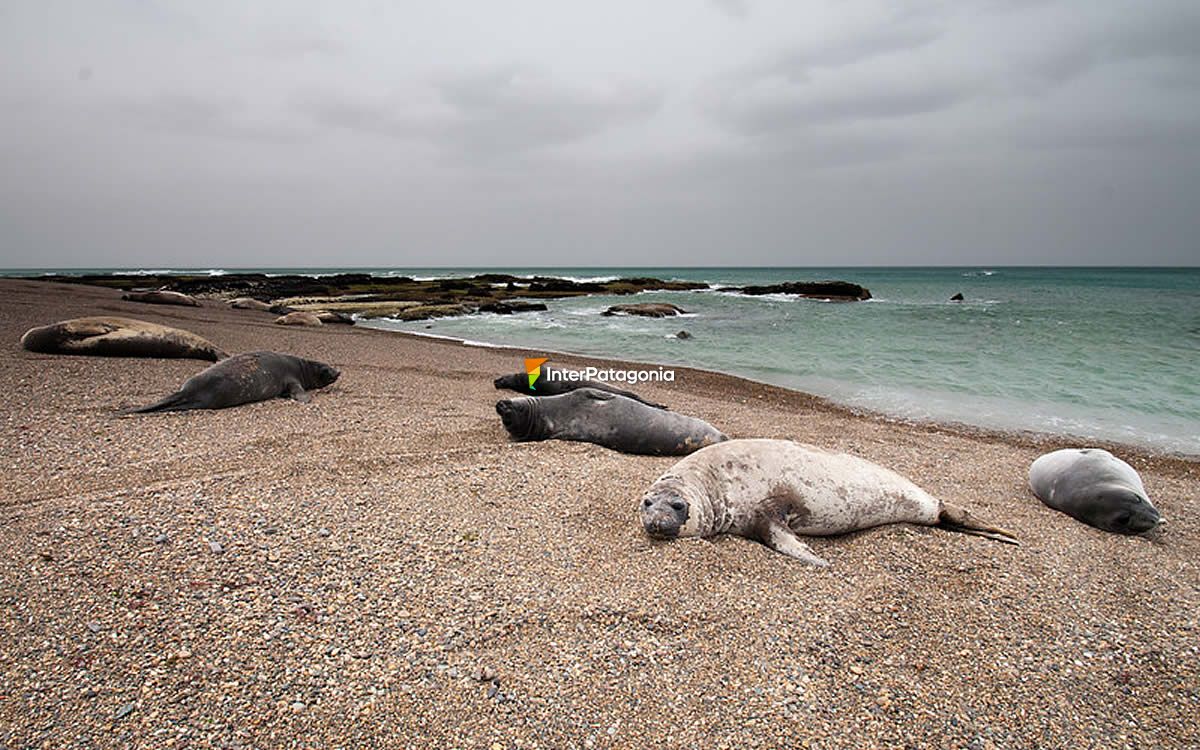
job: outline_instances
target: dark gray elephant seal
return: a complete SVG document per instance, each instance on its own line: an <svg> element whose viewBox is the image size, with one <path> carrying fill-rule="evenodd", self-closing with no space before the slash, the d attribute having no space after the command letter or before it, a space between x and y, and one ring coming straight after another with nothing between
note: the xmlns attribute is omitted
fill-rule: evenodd
<svg viewBox="0 0 1200 750"><path fill-rule="evenodd" d="M1106 450L1095 448L1058 450L1044 455L1033 462L1029 471L1029 484L1033 493L1047 506L1065 513L1084 523L1108 532L1133 535L1147 532L1166 522L1149 500L1140 477L1132 467Z"/></svg>
<svg viewBox="0 0 1200 750"><path fill-rule="evenodd" d="M639 509L644 530L655 538L704 537L727 533L754 539L779 552L820 567L829 565L796 535L829 536L892 523L913 523L978 535L1017 545L1010 532L980 523L964 509L942 502L899 474L864 459L785 440L745 439L728 441L704 448L680 461L658 479L644 495Z"/></svg>
<svg viewBox="0 0 1200 750"><path fill-rule="evenodd" d="M701 448L728 439L725 435L703 420L656 408L627 397L591 388L581 388L564 394L539 398L525 397L497 402L496 409L511 436L520 441L559 439L589 442L625 453L648 455L685 455Z"/></svg>
<svg viewBox="0 0 1200 750"><path fill-rule="evenodd" d="M22 336L21 343L26 350L43 353L128 357L191 358L216 361L228 355L202 337L187 331L129 318L115 317L85 317L62 321L49 325L31 329Z"/></svg>
<svg viewBox="0 0 1200 750"><path fill-rule="evenodd" d="M192 296L172 291L159 290L155 291L131 292L122 295L123 300L154 304L189 306L200 306L200 302Z"/></svg>
<svg viewBox="0 0 1200 750"><path fill-rule="evenodd" d="M133 413L225 408L280 397L286 397L305 403L312 401L310 391L324 387L334 382L340 375L339 371L326 364L289 355L266 351L259 351L233 356L209 367L186 381L178 391L151 405L137 409Z"/></svg>
<svg viewBox="0 0 1200 750"><path fill-rule="evenodd" d="M494 380L494 388L514 391L527 396L540 397L559 395L583 388L590 388L630 398L658 409L666 409L666 406L649 401L632 392L618 388L596 380L582 380L576 381L552 379L549 373L552 368L542 364L540 376L531 390L527 373L519 373L500 377Z"/></svg>

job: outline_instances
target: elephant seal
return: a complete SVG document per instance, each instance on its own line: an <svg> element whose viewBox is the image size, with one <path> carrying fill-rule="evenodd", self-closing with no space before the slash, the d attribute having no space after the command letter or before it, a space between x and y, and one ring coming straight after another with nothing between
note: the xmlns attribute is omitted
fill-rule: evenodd
<svg viewBox="0 0 1200 750"><path fill-rule="evenodd" d="M279 317L273 322L278 325L299 326L319 326L323 325L322 321L318 315L308 312L290 312Z"/></svg>
<svg viewBox="0 0 1200 750"><path fill-rule="evenodd" d="M500 377L494 380L494 388L511 390L527 396L541 397L561 395L582 388L590 388L630 398L658 409L667 409L666 406L649 401L629 391L617 388L597 380L582 380L574 381L563 379L551 379L549 373L552 367L541 365L541 374L533 388L530 387L528 373L519 373Z"/></svg>
<svg viewBox="0 0 1200 750"><path fill-rule="evenodd" d="M269 303L256 299L248 297L241 297L229 301L229 306L234 309L247 309L261 311L269 311L272 307Z"/></svg>
<svg viewBox="0 0 1200 750"><path fill-rule="evenodd" d="M1065 513L1084 523L1108 532L1132 535L1148 532L1165 521L1149 500L1139 475L1131 466L1102 448L1064 449L1045 454L1032 463L1029 472L1029 484L1032 491L1045 505Z"/></svg>
<svg viewBox="0 0 1200 750"><path fill-rule="evenodd" d="M864 459L786 440L740 439L709 446L680 461L653 483L642 498L640 513L644 530L653 538L704 537L727 533L754 539L779 552L820 567L829 565L796 535L829 536L892 523L913 523L978 535L1013 544L1019 543L1009 532L980 523L964 509L942 502L899 474Z"/></svg>
<svg viewBox="0 0 1200 750"><path fill-rule="evenodd" d="M581 388L564 394L539 398L523 397L498 402L495 407L510 435L518 441L557 439L589 442L629 454L656 455L685 455L701 448L728 439L725 435L703 420L652 407L639 401L609 392L590 388Z"/></svg>
<svg viewBox="0 0 1200 750"><path fill-rule="evenodd" d="M219 409L279 397L286 397L305 403L312 401L310 391L324 387L336 381L340 374L338 370L324 363L269 351L259 351L236 355L211 366L186 381L178 391L151 405L137 409L131 413L142 413L199 409Z"/></svg>
<svg viewBox="0 0 1200 750"><path fill-rule="evenodd" d="M86 317L62 321L49 325L30 329L21 338L22 347L30 351L44 353L129 357L191 358L215 361L225 358L227 354L202 337L187 331L129 318L115 317Z"/></svg>
<svg viewBox="0 0 1200 750"><path fill-rule="evenodd" d="M155 291L131 292L122 295L123 300L154 304L189 306L200 306L200 302L192 296L177 292L162 290Z"/></svg>
<svg viewBox="0 0 1200 750"><path fill-rule="evenodd" d="M323 324L333 324L354 325L354 318L349 314L336 311L320 310L313 313Z"/></svg>

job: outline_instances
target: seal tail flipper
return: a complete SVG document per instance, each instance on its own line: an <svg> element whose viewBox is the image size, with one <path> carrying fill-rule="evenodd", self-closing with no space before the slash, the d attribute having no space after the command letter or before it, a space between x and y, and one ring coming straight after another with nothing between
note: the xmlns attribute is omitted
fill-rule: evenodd
<svg viewBox="0 0 1200 750"><path fill-rule="evenodd" d="M182 391L178 391L150 405L128 411L126 414L151 413L155 412L186 410L194 407Z"/></svg>
<svg viewBox="0 0 1200 750"><path fill-rule="evenodd" d="M829 563L814 552L808 545L803 542L787 527L778 523L772 523L768 529L763 540L765 545L778 552L793 557L807 564L822 568L829 567Z"/></svg>
<svg viewBox="0 0 1200 750"><path fill-rule="evenodd" d="M970 512L963 508L946 503L942 503L942 509L938 518L937 526L950 531L984 537L1005 543L1020 546L1019 540L1010 532L1004 529L985 524L976 519Z"/></svg>

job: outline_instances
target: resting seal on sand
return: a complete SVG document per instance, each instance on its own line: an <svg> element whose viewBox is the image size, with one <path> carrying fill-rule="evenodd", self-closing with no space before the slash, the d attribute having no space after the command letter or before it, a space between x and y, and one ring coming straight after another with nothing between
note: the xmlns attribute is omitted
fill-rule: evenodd
<svg viewBox="0 0 1200 750"><path fill-rule="evenodd" d="M49 325L31 329L21 337L22 347L30 351L45 353L129 357L192 358L214 361L227 357L226 353L198 335L182 330L133 319L118 317L86 317L62 321Z"/></svg>
<svg viewBox="0 0 1200 750"><path fill-rule="evenodd" d="M293 326L319 326L323 325L322 321L318 315L308 312L291 312L281 316L274 321L275 324Z"/></svg>
<svg viewBox="0 0 1200 750"><path fill-rule="evenodd" d="M510 436L520 441L558 439L591 442L623 453L657 455L684 455L710 444L726 440L726 436L703 420L656 408L627 397L590 388L581 388L565 394L540 398L525 397L501 401L495 405Z"/></svg>
<svg viewBox="0 0 1200 750"><path fill-rule="evenodd" d="M200 306L200 302L191 296L177 292L160 290L156 291L130 292L122 296L123 300L154 304L189 306Z"/></svg>
<svg viewBox="0 0 1200 750"><path fill-rule="evenodd" d="M272 304L248 297L241 297L229 301L229 307L236 309L246 309L262 311L268 311L272 309Z"/></svg>
<svg viewBox="0 0 1200 750"><path fill-rule="evenodd" d="M1133 535L1150 531L1165 521L1149 500L1139 475L1130 465L1103 449L1061 449L1044 455L1033 462L1029 471L1029 484L1032 491L1045 505L1065 513L1087 524L1105 531Z"/></svg>
<svg viewBox="0 0 1200 750"><path fill-rule="evenodd" d="M1006 531L979 523L966 510L944 503L898 474L861 458L784 440L748 439L725 442L702 449L677 463L648 489L641 502L641 521L647 534L659 538L706 536L729 533L756 540L777 551L818 567L829 565L796 535L830 536L891 523L914 523L979 535L1015 544L1016 540Z"/></svg>
<svg viewBox="0 0 1200 750"><path fill-rule="evenodd" d="M289 355L266 351L259 351L233 356L209 367L186 381L178 391L151 405L134 410L134 413L199 409L219 409L279 397L286 397L305 403L312 401L310 391L329 385L339 378L339 371L326 364Z"/></svg>
<svg viewBox="0 0 1200 750"><path fill-rule="evenodd" d="M494 380L494 388L510 390L529 396L539 397L560 395L582 388L590 388L627 397L656 408L663 409L668 408L663 405L648 401L634 393L594 380L578 380L578 381L551 379L549 366L541 365L541 375L537 380L534 387L530 387L528 373L519 373L500 377Z"/></svg>

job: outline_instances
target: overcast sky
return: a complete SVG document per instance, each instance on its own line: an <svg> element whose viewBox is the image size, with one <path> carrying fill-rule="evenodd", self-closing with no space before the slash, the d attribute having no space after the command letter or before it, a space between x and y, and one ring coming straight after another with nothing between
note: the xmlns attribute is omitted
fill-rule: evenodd
<svg viewBox="0 0 1200 750"><path fill-rule="evenodd" d="M1053 264L1199 264L1200 260L1200 1L957 0L947 3L767 0L328 2L155 2L151 0L9 1L0 5L0 266L241 266Z"/></svg>

